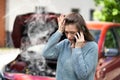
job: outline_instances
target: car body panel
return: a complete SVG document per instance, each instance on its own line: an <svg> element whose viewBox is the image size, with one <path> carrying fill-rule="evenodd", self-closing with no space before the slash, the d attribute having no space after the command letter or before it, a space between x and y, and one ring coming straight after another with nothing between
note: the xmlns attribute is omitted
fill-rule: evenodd
<svg viewBox="0 0 120 80"><path fill-rule="evenodd" d="M103 54L103 50L105 46L104 47L106 35L109 29L113 28L118 27L120 28L120 23L105 22L89 22L88 21L87 26L89 29L89 30L93 29L91 30L99 30L101 31L100 36L98 42L99 52L98 50L99 54L99 60L98 65L96 71L96 76L97 74L96 80L119 80L120 78L120 63L119 65L120 61L120 56L118 55L119 56L108 57L104 58ZM120 53L120 45L118 44L118 50ZM119 43L118 37L116 40L117 42L118 43ZM118 36L118 34L114 35L117 36Z"/></svg>
<svg viewBox="0 0 120 80"><path fill-rule="evenodd" d="M25 74L17 73L4 73L5 78L8 80L55 80L55 78L43 76L34 76Z"/></svg>
<svg viewBox="0 0 120 80"><path fill-rule="evenodd" d="M101 32L98 42L99 52L98 50L99 54L99 59L101 56L103 55L101 55L104 42L105 39L105 35L106 33L109 28L114 26L115 27L120 26L120 23L104 22L87 22L87 26L90 31L91 29L94 30L100 30Z"/></svg>

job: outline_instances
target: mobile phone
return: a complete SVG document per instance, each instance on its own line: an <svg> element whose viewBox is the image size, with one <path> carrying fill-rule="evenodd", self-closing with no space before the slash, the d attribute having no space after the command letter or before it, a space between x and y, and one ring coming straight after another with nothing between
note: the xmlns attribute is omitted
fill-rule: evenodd
<svg viewBox="0 0 120 80"><path fill-rule="evenodd" d="M76 38L74 38L74 42L76 42Z"/></svg>
<svg viewBox="0 0 120 80"><path fill-rule="evenodd" d="M74 36L74 42L76 42L76 38ZM78 35L76 33L76 35L78 39ZM79 33L78 31L77 33Z"/></svg>

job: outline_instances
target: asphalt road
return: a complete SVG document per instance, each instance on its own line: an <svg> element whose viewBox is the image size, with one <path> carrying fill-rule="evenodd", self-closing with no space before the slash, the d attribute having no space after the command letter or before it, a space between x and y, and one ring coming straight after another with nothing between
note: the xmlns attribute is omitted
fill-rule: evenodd
<svg viewBox="0 0 120 80"><path fill-rule="evenodd" d="M15 48L9 49L4 49L6 48L2 49L0 47L0 71L1 73L3 69L6 64L7 64L16 58L19 53L20 55L20 50L18 49L13 49Z"/></svg>

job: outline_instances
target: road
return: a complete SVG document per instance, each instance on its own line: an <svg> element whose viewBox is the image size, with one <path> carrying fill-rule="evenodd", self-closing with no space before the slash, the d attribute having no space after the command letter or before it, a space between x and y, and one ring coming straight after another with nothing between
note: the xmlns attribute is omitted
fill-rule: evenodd
<svg viewBox="0 0 120 80"><path fill-rule="evenodd" d="M1 73L3 69L6 64L7 64L16 58L19 53L20 55L20 50L18 49L13 49L15 48L10 49L6 48L8 49L2 48L0 48L0 71Z"/></svg>

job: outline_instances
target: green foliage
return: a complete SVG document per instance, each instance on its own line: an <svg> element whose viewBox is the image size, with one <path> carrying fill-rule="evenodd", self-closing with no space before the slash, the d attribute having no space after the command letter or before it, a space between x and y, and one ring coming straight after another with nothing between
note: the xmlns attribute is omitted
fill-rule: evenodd
<svg viewBox="0 0 120 80"><path fill-rule="evenodd" d="M120 22L120 0L94 0L96 4L96 6L102 7L102 8L99 12L97 9L94 13L94 19L97 19L101 21L105 21L116 22Z"/></svg>
<svg viewBox="0 0 120 80"><path fill-rule="evenodd" d="M105 47L110 48L116 48L117 46L116 47L116 42L114 37L110 30L109 30L106 35L105 43Z"/></svg>

